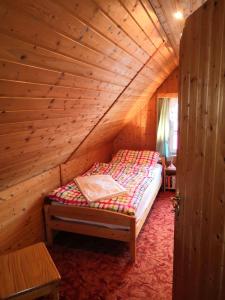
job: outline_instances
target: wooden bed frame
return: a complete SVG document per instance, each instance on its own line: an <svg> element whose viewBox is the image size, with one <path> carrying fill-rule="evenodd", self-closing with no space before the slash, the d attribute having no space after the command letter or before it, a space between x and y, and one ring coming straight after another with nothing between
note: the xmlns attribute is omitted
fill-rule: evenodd
<svg viewBox="0 0 225 300"><path fill-rule="evenodd" d="M149 203L149 205L146 209L141 219L139 219L137 223L135 217L111 211L84 207L54 205L48 204L44 204L44 209L46 226L46 230L47 244L52 246L53 240L53 231L63 231L99 237L117 240L127 242L129 243L130 249L131 260L135 262L136 254L136 240L147 217L153 203ZM103 225L85 224L72 221L59 219L59 217L64 218L76 218L77 220L111 224L119 226L126 226L128 230L122 229L116 229L108 228ZM161 157L161 162L164 169L164 161Z"/></svg>

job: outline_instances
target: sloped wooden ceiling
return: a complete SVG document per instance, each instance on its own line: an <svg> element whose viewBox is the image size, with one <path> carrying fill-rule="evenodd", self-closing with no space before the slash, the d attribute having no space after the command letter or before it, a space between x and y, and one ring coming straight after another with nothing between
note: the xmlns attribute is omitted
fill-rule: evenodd
<svg viewBox="0 0 225 300"><path fill-rule="evenodd" d="M179 51L180 40L185 22L186 18L190 15L202 5L207 1L205 0L149 0L163 28L173 48L178 55ZM178 21L173 16L177 10L183 14L184 18Z"/></svg>
<svg viewBox="0 0 225 300"><path fill-rule="evenodd" d="M78 1L66 0L1 0L0 5L0 127L1 142L0 149L0 190L5 188L42 172L73 158L78 151L86 151L95 145L113 139L120 129L128 122L141 106L147 102L155 90L174 69L178 65L177 50L165 33L165 24L162 25L152 6L148 0L82 0Z"/></svg>

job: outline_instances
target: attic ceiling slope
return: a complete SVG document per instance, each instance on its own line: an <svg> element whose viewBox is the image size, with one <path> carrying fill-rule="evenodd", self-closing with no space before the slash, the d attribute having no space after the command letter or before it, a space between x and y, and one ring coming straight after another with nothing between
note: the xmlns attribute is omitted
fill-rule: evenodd
<svg viewBox="0 0 225 300"><path fill-rule="evenodd" d="M1 41L0 50L0 133L2 142L0 148L0 188L3 189L47 170L66 161L73 151L85 138L115 101L122 92L123 105L116 105L111 115L118 131L120 127L117 121L123 118L129 108L137 101L141 105L149 94L170 72L170 65L162 69L168 57L172 57L171 63L176 65L176 60L156 17L145 1L100 1L86 0L82 1L62 0L34 0L3 0L0 4L0 37ZM126 88L137 73L155 52L157 53L136 80L135 83Z"/></svg>
<svg viewBox="0 0 225 300"><path fill-rule="evenodd" d="M154 77L150 75L149 80L140 92L140 98L132 96L132 101L129 100L125 105L124 100L124 95L126 95L130 87L127 88L112 107L111 110L104 114L92 130L80 144L69 158L71 160L84 153L90 149L113 140L121 129L128 123L149 100L156 90L170 74L171 74L178 64L177 58L179 54L179 46L181 34L187 17L206 1L204 0L185 0L180 2L173 0L169 1L147 0L143 0L137 1L133 0L124 0L120 2L128 10L143 32L148 32L149 27L145 17L142 13L142 8L144 8L149 18L154 21L155 26L165 42L163 46L161 45L147 65L143 69L140 74L146 73L148 67L152 69L154 73ZM105 1L104 6L109 15L113 16L113 12L116 13L116 5L110 5L115 1ZM158 69L155 61L160 54L166 52L169 48L166 59L160 66ZM181 11L185 17L181 20L177 21L173 16L176 11ZM138 81L138 77L132 82L132 86L136 85ZM152 83L152 78L160 78L160 80ZM100 3L104 1L96 0ZM119 20L120 16L117 16L117 20ZM165 72L169 70L169 74ZM164 71L164 76L162 75Z"/></svg>
<svg viewBox="0 0 225 300"><path fill-rule="evenodd" d="M73 160L77 156L84 154L84 153L109 142L113 140L124 126L131 121L131 120L148 102L151 97L157 89L162 83L156 82L146 83L146 85L140 92L139 96L133 96L131 101L129 97L129 87L135 87L138 82L140 76L145 72L151 62L154 58L154 56L148 60L150 61L143 68L134 80L132 81L130 86L124 90L123 94L119 97L116 103L111 108L99 121L94 128L82 142L69 158L69 160ZM164 76L164 81L174 70L177 66L172 60L172 64L170 60L171 57L168 57L167 65L161 66L161 68L156 75L160 76ZM171 71L169 74L165 71L169 69Z"/></svg>
<svg viewBox="0 0 225 300"><path fill-rule="evenodd" d="M160 23L170 42L177 55L179 55L179 50L180 40L185 22L188 17L202 5L207 1L205 0L148 0L151 4L158 18ZM176 12L181 12L184 16L179 20L173 17Z"/></svg>
<svg viewBox="0 0 225 300"><path fill-rule="evenodd" d="M0 40L0 134L1 138L0 153L0 186L1 190L52 168L66 161L78 146L89 136L97 124L104 124L103 130L99 132L96 143L101 143L106 139L110 139L120 130L123 125L150 97L152 93L172 71L178 63L175 53L158 18L148 0L54 0L2 0L0 4Z"/></svg>

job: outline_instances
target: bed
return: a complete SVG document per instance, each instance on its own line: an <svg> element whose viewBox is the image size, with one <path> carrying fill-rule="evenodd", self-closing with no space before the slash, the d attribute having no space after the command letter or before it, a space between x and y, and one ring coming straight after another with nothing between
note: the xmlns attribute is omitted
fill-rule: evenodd
<svg viewBox="0 0 225 300"><path fill-rule="evenodd" d="M44 207L45 217L47 242L49 246L53 243L53 231L65 231L123 241L128 242L130 246L130 254L132 261L135 261L136 253L136 240L145 221L160 188L162 183L162 172L164 165L164 161L157 152L149 151L142 151L120 150L113 158L110 163L95 163L90 170L82 175L85 176L100 174L109 174L117 181L123 185L130 193L126 196L114 197L110 199L98 201L90 204L86 200L73 180L49 194L47 202Z"/></svg>

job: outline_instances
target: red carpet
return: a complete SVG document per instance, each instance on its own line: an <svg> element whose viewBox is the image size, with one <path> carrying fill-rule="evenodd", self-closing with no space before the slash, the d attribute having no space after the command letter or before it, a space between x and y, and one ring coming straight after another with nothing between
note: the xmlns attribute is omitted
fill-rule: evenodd
<svg viewBox="0 0 225 300"><path fill-rule="evenodd" d="M172 193L166 192L160 193L139 236L137 243L137 256L136 263L131 265L129 261L129 253L127 244L121 242L66 233L60 233L55 240L55 245L49 250L62 277L62 282L60 288L60 300L124 300L128 299L167 300L172 299L172 280L173 246L174 221L170 199Z"/></svg>

